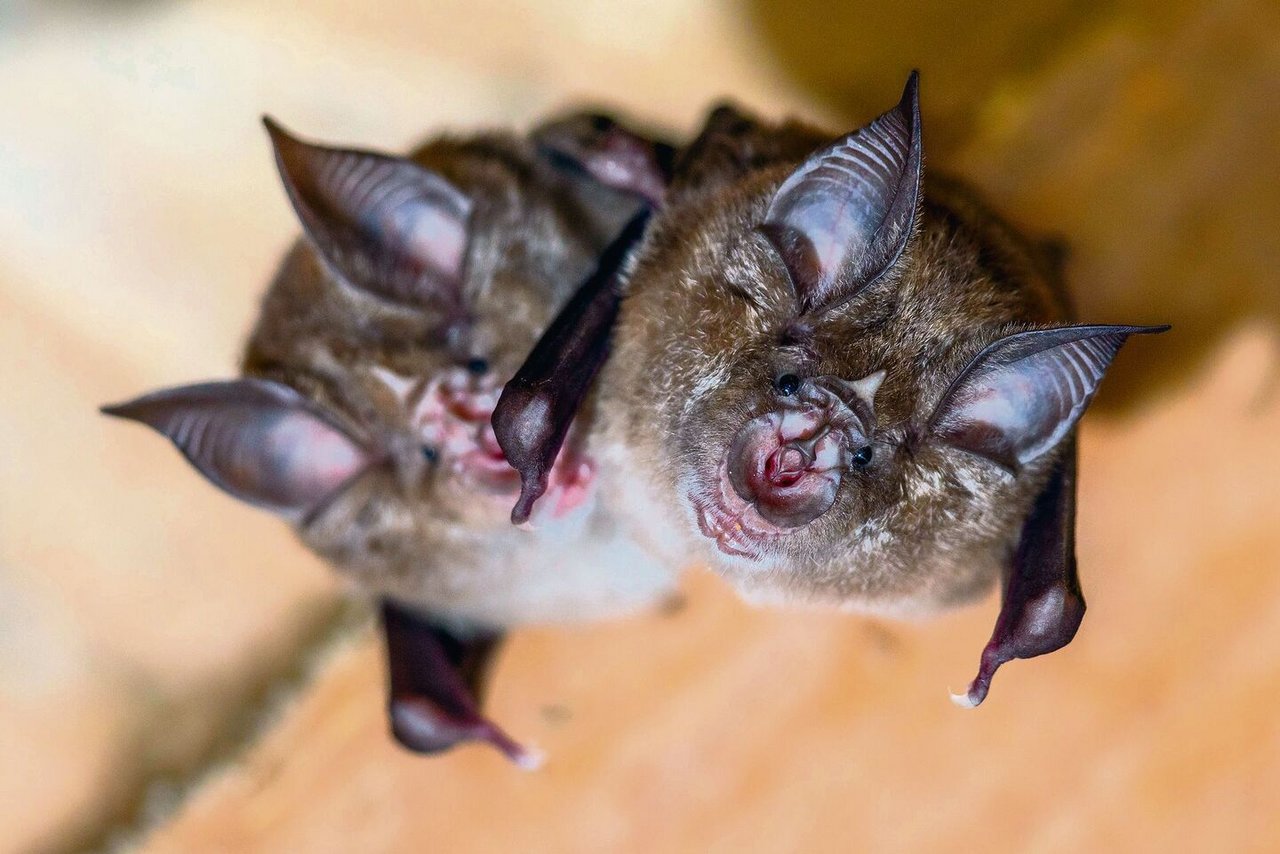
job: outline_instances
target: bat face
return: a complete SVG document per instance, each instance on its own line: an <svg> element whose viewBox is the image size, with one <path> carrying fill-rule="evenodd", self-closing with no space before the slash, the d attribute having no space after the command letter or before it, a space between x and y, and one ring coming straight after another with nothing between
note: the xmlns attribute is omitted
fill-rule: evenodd
<svg viewBox="0 0 1280 854"><path fill-rule="evenodd" d="M539 573L537 557L594 523L595 463L574 430L550 472L548 498L539 505L539 536L512 530L507 516L521 484L496 442L490 419L502 385L515 371L553 314L592 269L603 245L638 206L630 197L551 167L529 142L505 134L436 140L407 158L306 144L267 122L285 187L306 234L290 253L267 294L244 360L245 379L161 391L108 411L144 421L169 436L200 471L234 496L275 511L293 523L306 543L366 589L487 625L570 616L580 607L623 605L627 596L584 583L583 572ZM630 593L640 600L651 591L641 582ZM533 556L516 566L510 558L516 552Z"/></svg>
<svg viewBox="0 0 1280 854"><path fill-rule="evenodd" d="M636 468L649 464L652 476L634 481L664 517L692 533L713 565L756 599L819 602L892 613L925 612L974 598L1003 575L1006 602L979 676L963 702L981 703L995 669L1006 660L1049 652L1070 641L1083 613L1074 558L1074 428L1114 355L1129 335L1159 328L1068 324L1067 299L1045 254L988 211L961 185L942 179L923 184L917 84L913 74L899 106L830 145L815 137L807 159L768 161L768 132L741 128L719 111L677 166L668 206L652 227L631 279L604 385L612 439ZM794 148L796 128L786 126L773 150Z"/></svg>
<svg viewBox="0 0 1280 854"><path fill-rule="evenodd" d="M928 204L910 255L889 278L814 318L798 317L793 284L767 237L745 222L761 222L780 176L776 171L735 189L734 207L680 212L703 225L696 238L666 245L660 232L633 277L616 360L663 365L662 374L641 392L656 395L668 445L655 452L685 516L721 569L757 593L902 609L967 599L987 589L1046 471L1042 464L1014 476L980 457L930 437L929 420L948 386L982 348L1020 324L1022 329L1045 324L1060 310L1047 282L1028 261L1026 281L995 283L981 264L984 222L968 223ZM674 317L697 317L697 336L661 320ZM651 433L638 425L629 442Z"/></svg>

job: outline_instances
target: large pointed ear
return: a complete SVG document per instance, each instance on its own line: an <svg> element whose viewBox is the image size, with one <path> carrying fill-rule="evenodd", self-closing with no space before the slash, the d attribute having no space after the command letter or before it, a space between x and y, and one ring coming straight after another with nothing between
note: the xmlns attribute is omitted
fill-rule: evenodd
<svg viewBox="0 0 1280 854"><path fill-rule="evenodd" d="M914 231L921 183L922 157L917 73L912 71L899 104L869 124L813 155L785 180L772 199L761 229L776 249L788 271L803 311L818 311L843 302L885 274L900 257Z"/></svg>
<svg viewBox="0 0 1280 854"><path fill-rule="evenodd" d="M285 188L308 237L327 261L352 285L400 303L455 307L460 303L472 201L439 175L408 160L371 152L318 146L297 140L270 118L264 118Z"/></svg>
<svg viewBox="0 0 1280 854"><path fill-rule="evenodd" d="M1000 666L1016 658L1029 658L1052 652L1066 645L1074 638L1085 612L1085 602L1078 579L1075 549L1076 468L1077 442L1073 439L1024 523L1017 546L1007 570L1001 609L991 638L982 653L979 672L965 693L951 696L958 706L971 707L979 705L987 696L992 679Z"/></svg>
<svg viewBox="0 0 1280 854"><path fill-rule="evenodd" d="M285 385L249 378L237 381L205 383L157 391L126 403L102 407L103 413L144 423L169 438L204 476L234 497L294 518L304 518L371 462L369 451L316 405Z"/></svg>
<svg viewBox="0 0 1280 854"><path fill-rule="evenodd" d="M628 127L608 116L596 113L578 113L541 125L532 132L531 137L540 149L560 163L584 172L600 184L638 196L654 207L661 205L671 176L675 150L671 144Z"/></svg>
<svg viewBox="0 0 1280 854"><path fill-rule="evenodd" d="M1130 335L1163 332L1170 327L1087 325L1021 332L999 339L981 351L952 383L935 409L930 422L930 434L941 441L989 459L1013 472L1055 446L1074 426L1092 398L1109 364Z"/></svg>

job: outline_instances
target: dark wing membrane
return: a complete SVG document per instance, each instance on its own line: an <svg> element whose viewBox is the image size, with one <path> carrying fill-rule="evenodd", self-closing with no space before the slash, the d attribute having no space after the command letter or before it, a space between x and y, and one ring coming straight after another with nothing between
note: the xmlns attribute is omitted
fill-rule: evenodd
<svg viewBox="0 0 1280 854"><path fill-rule="evenodd" d="M1077 447L1073 439L1024 524L1015 553L1008 568L1001 609L993 634L982 654L979 672L965 694L952 696L957 704L969 707L977 706L986 698L994 675L1000 666L1016 658L1030 658L1052 652L1068 644L1074 637L1083 618L1086 606L1079 582L1075 550L1076 482Z"/></svg>
<svg viewBox="0 0 1280 854"><path fill-rule="evenodd" d="M633 218L602 255L596 271L587 279L546 330L512 380L506 384L492 417L496 437L509 463L521 474L522 492L511 514L515 524L527 523L535 501L546 491L550 472L585 395L608 354L611 332L619 310L625 263L644 232L650 211L645 210Z"/></svg>
<svg viewBox="0 0 1280 854"><path fill-rule="evenodd" d="M488 670L503 636L492 631L459 634L387 599L382 602L382 622L388 658L389 684L388 710L393 737L406 748L421 753L440 753L467 741L487 742L523 768L536 768L540 761L536 753L518 744L480 711L481 695Z"/></svg>

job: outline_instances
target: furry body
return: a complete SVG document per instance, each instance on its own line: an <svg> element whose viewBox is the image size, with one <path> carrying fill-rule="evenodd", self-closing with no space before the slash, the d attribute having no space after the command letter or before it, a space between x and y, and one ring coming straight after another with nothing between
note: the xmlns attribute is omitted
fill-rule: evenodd
<svg viewBox="0 0 1280 854"><path fill-rule="evenodd" d="M924 440L930 415L953 379L982 348L1003 335L1070 320L1069 302L1048 253L989 210L967 186L941 176L926 180L916 234L890 273L812 321L796 324L796 294L777 253L757 228L784 179L832 137L793 123L768 126L721 108L678 163L665 210L652 226L631 279L616 335L615 351L601 384L610 460L633 477L633 504L654 508L641 514L683 534L692 548L753 598L768 601L807 601L898 613L918 613L973 599L988 590L1009 560L1023 520L1061 452L1044 456L1016 476L973 455ZM773 378L787 372L859 378L885 371L875 399L874 461L844 479L833 508L802 529L763 542L751 558L727 553L705 531L704 504L717 502L717 467L739 424L771 405Z"/></svg>
<svg viewBox="0 0 1280 854"><path fill-rule="evenodd" d="M500 381L511 375L555 312L592 268L596 255L634 207L627 198L558 173L540 160L530 144L507 135L433 141L416 151L411 159L439 174L476 202L462 292L476 319L458 339L440 340L432 310L393 303L348 284L304 240L293 249L267 294L244 360L244 374L282 382L303 392L362 433L377 433L389 452L387 464L370 468L298 525L302 539L365 592L386 596L447 621L496 627L608 615L655 602L668 594L674 575L621 534L616 519L596 500L594 484L573 511L529 533L509 526L507 489L480 489L447 458L428 462L421 450L435 424L414 407L422 390L443 380L474 392L481 409L492 407ZM473 420L478 437L487 431L487 413L478 410ZM479 358L489 366L480 376L467 372L467 363ZM588 466L594 449L579 445L574 451ZM591 413L584 413L578 435L588 436Z"/></svg>

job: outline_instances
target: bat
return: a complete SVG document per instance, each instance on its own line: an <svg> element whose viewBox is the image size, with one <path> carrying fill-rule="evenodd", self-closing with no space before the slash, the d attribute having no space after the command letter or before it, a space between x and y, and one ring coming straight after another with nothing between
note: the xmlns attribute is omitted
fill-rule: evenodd
<svg viewBox="0 0 1280 854"><path fill-rule="evenodd" d="M585 151L607 143L632 158L632 177L669 160L670 146L634 133L606 117L573 115L542 125L525 138L504 132L435 138L407 157L307 143L265 118L283 185L303 229L263 299L238 379L168 388L102 410L147 425L169 438L199 472L230 495L273 512L292 525L304 543L378 603L389 662L389 721L394 738L411 750L432 754L468 740L489 743L523 766L538 758L483 715L480 702L487 669L505 631L517 625L606 617L664 601L672 592L676 573L627 533L603 500L588 411L560 425L556 460L541 472L542 497L532 534L511 529L507 512L522 483L500 449L490 419L503 384L516 370L548 323L584 280L609 283L638 232L622 226L648 209L645 196L557 159L557 151Z"/></svg>
<svg viewBox="0 0 1280 854"><path fill-rule="evenodd" d="M1002 581L1003 605L974 681L956 703L977 706L1002 663L1055 651L1073 639L1085 611L1074 552L1076 425L1121 346L1132 335L1166 331L1162 326L1080 324L1073 315L1056 244L1026 237L989 208L971 187L939 173L924 177L918 78L913 72L896 107L837 140L793 121L771 126L728 106L713 110L700 134L673 158L670 177L624 286L615 325L592 333L609 339L612 352L599 377L598 424L614 499L636 525L676 532L749 598L761 602L807 602L896 615L927 613L971 601Z"/></svg>

